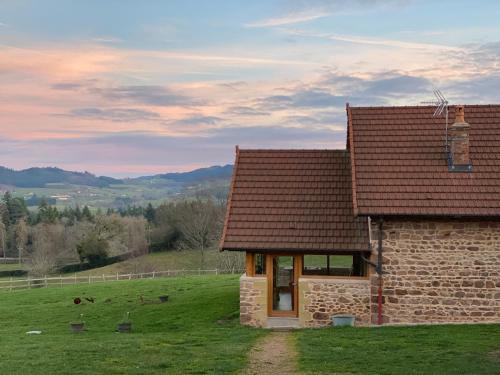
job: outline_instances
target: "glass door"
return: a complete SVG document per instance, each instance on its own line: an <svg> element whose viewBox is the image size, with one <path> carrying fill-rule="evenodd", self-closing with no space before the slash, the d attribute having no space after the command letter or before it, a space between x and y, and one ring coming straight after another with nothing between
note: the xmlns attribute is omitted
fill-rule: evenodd
<svg viewBox="0 0 500 375"><path fill-rule="evenodd" d="M270 305L271 303L270 315L279 316L292 316L296 315L296 300L297 296L296 289L297 282L296 267L296 261L294 256L283 256L272 256L272 270L270 294L271 298Z"/></svg>

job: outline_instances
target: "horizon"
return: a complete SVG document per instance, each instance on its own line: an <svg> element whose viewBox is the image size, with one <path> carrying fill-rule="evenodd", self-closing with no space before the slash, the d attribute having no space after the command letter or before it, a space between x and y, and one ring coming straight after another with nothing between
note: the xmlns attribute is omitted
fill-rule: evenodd
<svg viewBox="0 0 500 375"><path fill-rule="evenodd" d="M89 171L94 175L121 178L185 171L234 163L234 145L244 148L345 148L346 124L345 105L415 105L433 98L432 90L439 87L451 104L500 104L500 24L500 3L486 0L477 7L473 1L427 1L393 0L388 1L280 0L253 2L152 1L145 4L115 1L75 3L27 0L1 2L0 8L0 80L3 89L0 95L0 165L16 170L50 166L71 171Z"/></svg>
<svg viewBox="0 0 500 375"><path fill-rule="evenodd" d="M134 176L129 176L119 177L107 175L100 175L88 170L69 170L61 168L57 166L50 165L39 167L29 167L21 169L15 169L4 165L0 165L0 168L4 168L16 172L21 172L26 171L32 169L56 169L61 170L65 172L76 173L88 173L97 177L109 177L121 180L131 179L143 177L151 177L154 175L148 175L146 174ZM222 168L229 166L234 166L234 163L229 163L227 164L213 165L192 169L180 171L166 171L158 174L177 174L188 173L203 169L208 169L217 167Z"/></svg>

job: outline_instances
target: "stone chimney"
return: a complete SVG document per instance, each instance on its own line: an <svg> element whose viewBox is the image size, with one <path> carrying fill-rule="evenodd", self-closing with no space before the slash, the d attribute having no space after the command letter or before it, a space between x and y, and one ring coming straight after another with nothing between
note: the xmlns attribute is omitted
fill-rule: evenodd
<svg viewBox="0 0 500 375"><path fill-rule="evenodd" d="M472 167L470 159L469 142L469 135L470 125L465 120L464 107L463 105L455 106L455 121L451 126L449 130L450 142L449 165L450 171L463 172L471 171Z"/></svg>

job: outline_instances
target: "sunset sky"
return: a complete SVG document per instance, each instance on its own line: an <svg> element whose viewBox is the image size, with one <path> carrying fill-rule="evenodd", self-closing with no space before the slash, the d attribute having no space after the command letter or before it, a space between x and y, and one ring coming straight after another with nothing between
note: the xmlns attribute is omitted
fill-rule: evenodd
<svg viewBox="0 0 500 375"><path fill-rule="evenodd" d="M433 98L432 89L439 88L452 103L500 103L500 1L369 1L302 0L292 1L151 1L56 1L0 0L0 165L16 169L38 166L51 166L118 177L154 174L233 162L235 145L246 148L345 148L346 105L414 105Z"/></svg>

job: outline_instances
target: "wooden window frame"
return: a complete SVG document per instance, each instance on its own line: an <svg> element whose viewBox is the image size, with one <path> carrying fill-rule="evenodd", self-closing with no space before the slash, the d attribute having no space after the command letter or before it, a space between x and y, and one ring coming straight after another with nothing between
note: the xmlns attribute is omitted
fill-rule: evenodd
<svg viewBox="0 0 500 375"><path fill-rule="evenodd" d="M365 276L347 276L325 275L311 275L303 273L304 261L304 255L320 255L327 256L328 261L327 262L329 267L329 255L354 255L356 252L344 252L342 253L333 253L318 254L310 253L302 254L301 259L300 277L304 279L332 279L355 280L366 280L370 278L371 269L366 262L363 262L364 272ZM361 252L362 255L365 252Z"/></svg>

